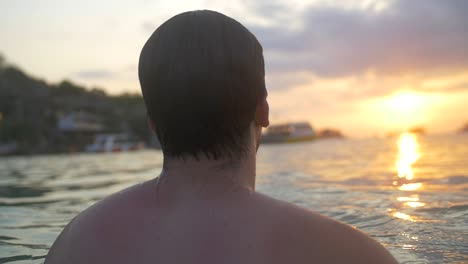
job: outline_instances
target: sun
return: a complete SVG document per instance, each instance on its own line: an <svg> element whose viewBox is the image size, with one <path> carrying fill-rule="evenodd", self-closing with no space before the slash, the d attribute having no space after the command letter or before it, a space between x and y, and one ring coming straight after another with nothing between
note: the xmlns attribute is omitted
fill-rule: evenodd
<svg viewBox="0 0 468 264"><path fill-rule="evenodd" d="M410 92L400 92L391 96L384 101L384 105L386 105L388 109L398 112L409 113L413 112L417 110L423 106L424 102L424 97L418 94Z"/></svg>
<svg viewBox="0 0 468 264"><path fill-rule="evenodd" d="M431 119L431 113L433 105L437 102L437 96L427 94L409 90L401 90L384 97L368 100L366 106L367 114L374 124L380 129L390 131L394 130L399 131L403 131L415 126L425 126Z"/></svg>

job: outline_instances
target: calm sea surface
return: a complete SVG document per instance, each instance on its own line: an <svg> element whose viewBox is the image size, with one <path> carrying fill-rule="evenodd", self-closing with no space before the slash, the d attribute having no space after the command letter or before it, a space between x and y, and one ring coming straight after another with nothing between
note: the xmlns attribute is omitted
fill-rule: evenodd
<svg viewBox="0 0 468 264"><path fill-rule="evenodd" d="M278 145L267 145L260 148L258 156L257 179L257 190L270 195L311 209L361 229L379 241L402 263L468 263L468 135L434 136L416 136L405 134L400 137L384 139L346 140L326 140L300 144ZM88 154L0 158L0 263L42 263L49 248L66 223L81 211L111 193L157 176L162 167L162 154L155 149L141 152L113 154Z"/></svg>

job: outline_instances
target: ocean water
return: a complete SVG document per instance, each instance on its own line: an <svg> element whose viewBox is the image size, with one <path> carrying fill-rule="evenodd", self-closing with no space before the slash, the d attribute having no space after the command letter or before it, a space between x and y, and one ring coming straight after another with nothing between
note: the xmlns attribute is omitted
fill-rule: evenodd
<svg viewBox="0 0 468 264"><path fill-rule="evenodd" d="M380 242L402 263L468 263L468 135L430 136L418 136L406 134L399 137L383 139L332 139L299 144L267 145L261 147L258 154L257 179L257 191L303 206L359 228ZM162 167L162 154L156 150L147 150L139 152L110 154L87 154L0 158L0 263L42 263L49 248L66 223L81 211L111 193L157 176Z"/></svg>

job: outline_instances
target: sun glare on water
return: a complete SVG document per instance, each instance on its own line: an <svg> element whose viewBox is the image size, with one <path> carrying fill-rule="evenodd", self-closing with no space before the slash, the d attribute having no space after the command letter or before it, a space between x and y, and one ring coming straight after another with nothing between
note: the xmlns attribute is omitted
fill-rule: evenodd
<svg viewBox="0 0 468 264"><path fill-rule="evenodd" d="M408 180L412 180L414 176L412 168L412 165L418 160L419 156L418 149L418 144L415 135L409 133L405 133L401 135L398 143L399 153L398 159L396 163L399 178L405 178Z"/></svg>
<svg viewBox="0 0 468 264"><path fill-rule="evenodd" d="M403 196L397 197L397 201L402 202L403 206L407 208L415 208L424 207L426 204L420 201L420 198L418 194L414 192L421 188L424 185L420 182L414 182L414 177L413 166L420 157L419 148L416 135L409 133L403 133L398 140L398 157L395 165L396 167L398 179L393 182L393 185L398 188L398 190L405 192L413 192L413 194L408 194ZM391 210L393 217L412 222L416 222L416 218L406 213Z"/></svg>
<svg viewBox="0 0 468 264"><path fill-rule="evenodd" d="M398 150L399 148L398 158L396 162L396 167L398 176L403 182L398 188L403 191L414 191L422 187L422 183L418 182L407 182L414 179L413 164L419 159L420 155L418 151L419 144L418 146L416 135L409 133L403 133L400 137L398 143ZM399 181L395 181L394 184L399 186Z"/></svg>

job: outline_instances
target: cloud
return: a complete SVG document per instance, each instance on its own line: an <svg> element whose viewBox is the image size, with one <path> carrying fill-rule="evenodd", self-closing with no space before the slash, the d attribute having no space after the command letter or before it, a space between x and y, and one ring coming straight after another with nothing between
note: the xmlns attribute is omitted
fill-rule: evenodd
<svg viewBox="0 0 468 264"><path fill-rule="evenodd" d="M468 1L460 0L445 1L433 0L421 0L403 1L391 2L385 9L378 12L370 12L364 9L348 9L324 6L314 6L305 9L299 18L301 26L296 30L289 29L287 25L262 26L256 25L249 26L263 44L269 72L273 74L301 71L307 71L322 77L340 77L373 71L377 74L396 75L411 73L427 73L436 74L468 69L468 16Z"/></svg>
<svg viewBox="0 0 468 264"><path fill-rule="evenodd" d="M144 32L149 33L147 32L151 33L156 30L157 26L156 28L155 24L149 21L144 21L146 22L143 22L141 26Z"/></svg>
<svg viewBox="0 0 468 264"><path fill-rule="evenodd" d="M126 92L132 92L139 91L139 84L137 72L137 68L136 64L130 63L131 64L124 65L120 67L116 67L108 70L100 69L83 70L73 73L69 74L67 79L73 80L78 83L82 83L88 87L102 87L106 89L106 91L112 94L116 94Z"/></svg>
<svg viewBox="0 0 468 264"><path fill-rule="evenodd" d="M107 79L116 77L116 75L114 72L106 70L97 69L95 70L83 70L72 75L75 77L81 79Z"/></svg>
<svg viewBox="0 0 468 264"><path fill-rule="evenodd" d="M453 75L448 78L433 78L425 80L417 86L418 90L425 92L457 92L465 90L468 91L468 71L461 74L453 76Z"/></svg>
<svg viewBox="0 0 468 264"><path fill-rule="evenodd" d="M468 81L463 83L462 83L452 86L445 90L454 91L468 90Z"/></svg>
<svg viewBox="0 0 468 264"><path fill-rule="evenodd" d="M360 98L385 95L405 87L426 92L455 92L468 89L464 84L468 79L464 78L460 84L426 88L420 85L421 81L428 78L442 78L461 72L468 72L468 16L468 1L462 0L441 1L437 0L358 0L340 1L338 5L328 1L292 1L276 0L241 1L234 4L224 6L215 1L206 0L211 9L218 10L237 19L248 27L257 37L263 45L267 72L267 84L270 91L291 89L304 84L316 90L314 83L323 79L346 79L348 84L335 94L343 98ZM144 32L153 32L157 24L148 20L141 25Z"/></svg>

